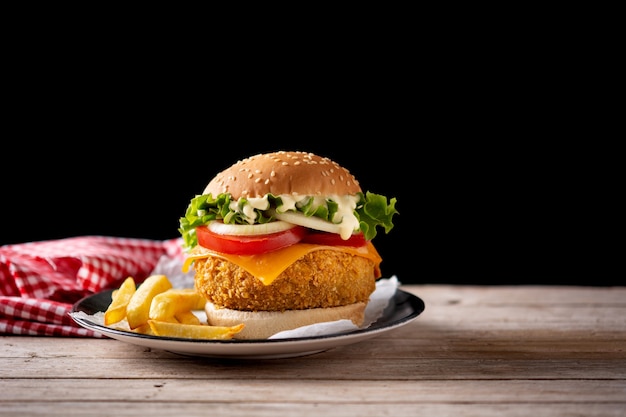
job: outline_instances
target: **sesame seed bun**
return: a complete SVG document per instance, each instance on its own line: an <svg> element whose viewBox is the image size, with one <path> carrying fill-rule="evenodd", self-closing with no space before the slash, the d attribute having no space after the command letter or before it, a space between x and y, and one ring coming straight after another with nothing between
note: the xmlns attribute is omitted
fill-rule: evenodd
<svg viewBox="0 0 626 417"><path fill-rule="evenodd" d="M212 194L214 197L222 193L230 193L235 200L241 197L252 198L262 197L269 193L276 195L286 194L315 196L320 195L353 195L361 191L361 187L355 177L345 168L326 157L322 157L311 153L295 151L279 151L271 153L260 154L241 160L218 174L212 179L204 190L203 194Z"/></svg>

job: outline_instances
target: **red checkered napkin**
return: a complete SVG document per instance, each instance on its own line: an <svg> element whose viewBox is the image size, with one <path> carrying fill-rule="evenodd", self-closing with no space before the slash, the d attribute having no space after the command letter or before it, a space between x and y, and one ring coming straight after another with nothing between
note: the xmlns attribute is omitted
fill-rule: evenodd
<svg viewBox="0 0 626 417"><path fill-rule="evenodd" d="M180 238L163 241L99 236L86 236L55 240L0 246L0 334L10 334L64 336L103 337L98 333L78 326L69 315L72 305L83 297L106 289L118 287L125 278L132 276L138 284L148 277L162 256L183 259L182 248Z"/></svg>

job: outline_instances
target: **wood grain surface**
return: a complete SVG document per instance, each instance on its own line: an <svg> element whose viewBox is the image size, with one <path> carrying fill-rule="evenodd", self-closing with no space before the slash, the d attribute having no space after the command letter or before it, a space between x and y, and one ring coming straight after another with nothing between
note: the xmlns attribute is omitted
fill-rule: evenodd
<svg viewBox="0 0 626 417"><path fill-rule="evenodd" d="M191 357L106 339L0 336L0 416L200 416L213 415L244 416L418 416L626 416L626 287L405 285L401 288L423 298L427 308L415 321L375 338L308 356L284 359L228 359Z"/></svg>

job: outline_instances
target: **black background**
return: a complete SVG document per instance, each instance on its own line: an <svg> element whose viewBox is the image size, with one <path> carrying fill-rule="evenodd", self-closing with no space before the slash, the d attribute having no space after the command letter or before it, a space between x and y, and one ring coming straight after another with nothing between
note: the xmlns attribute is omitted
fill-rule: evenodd
<svg viewBox="0 0 626 417"><path fill-rule="evenodd" d="M11 156L15 168L6 173L2 212L1 244L87 235L102 235L159 239L178 237L178 220L183 215L189 201L219 171L240 159L257 153L283 149L309 151L332 158L353 172L365 190L397 198L395 228L387 235L381 229L374 241L383 259L383 276L397 275L402 283L498 284L566 284L609 285L619 283L618 271L608 270L606 265L589 261L580 247L579 227L573 227L581 211L572 210L578 190L569 183L578 179L563 171L564 164L555 164L560 149L518 142L501 143L485 142L470 137L458 143L423 134L419 129L400 131L387 124L353 132L325 130L310 134L295 131L283 132L278 138L268 125L259 129L258 135L242 135L237 131L218 133L208 126L204 130L190 131L178 125L159 131L155 127L148 131L155 140L114 140L119 132L105 129L106 134L95 137L87 131L78 143L69 145L60 137L45 144L20 144ZM50 126L51 130L63 130L64 124Z"/></svg>
<svg viewBox="0 0 626 417"><path fill-rule="evenodd" d="M207 60L190 51L153 44L103 57L102 50L65 50L42 43L29 61L15 61L6 95L0 167L2 186L0 245L84 235L102 235L156 239L178 238L178 222L190 201L217 172L242 158L261 152L280 150L311 151L335 160L354 173L364 190L397 198L395 228L387 235L380 231L374 242L383 258L383 276L397 275L403 283L623 285L624 278L616 219L624 216L615 208L624 187L617 174L623 164L615 147L606 145L597 125L576 113L577 97L569 88L567 68L543 56L540 72L531 60L520 66L518 50L507 57L501 49L496 61L487 53L478 57L471 45L457 45L455 55L434 45L418 59L378 44L377 60L370 52L354 62L335 56L336 61L304 62L276 71Z"/></svg>

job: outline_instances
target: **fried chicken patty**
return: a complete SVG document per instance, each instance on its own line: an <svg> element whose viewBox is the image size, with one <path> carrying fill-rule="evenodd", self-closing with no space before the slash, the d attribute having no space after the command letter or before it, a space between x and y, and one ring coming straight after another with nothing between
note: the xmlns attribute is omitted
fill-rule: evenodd
<svg viewBox="0 0 626 417"><path fill-rule="evenodd" d="M372 260L338 251L328 250L318 250L309 253L291 265L276 278L270 285L266 285L239 266L224 259L212 256L195 260L195 289L216 306L237 310L258 311L279 311L342 306L359 302L367 302L371 294L375 289L375 266Z"/></svg>

